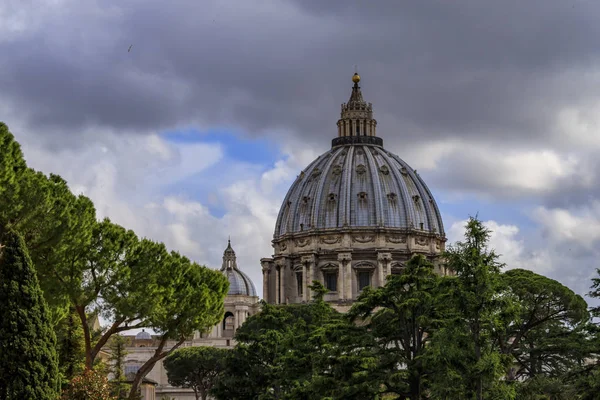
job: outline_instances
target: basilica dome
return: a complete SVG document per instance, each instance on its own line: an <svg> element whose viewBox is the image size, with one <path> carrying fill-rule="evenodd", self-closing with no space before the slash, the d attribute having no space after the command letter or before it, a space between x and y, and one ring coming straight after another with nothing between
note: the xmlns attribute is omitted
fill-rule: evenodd
<svg viewBox="0 0 600 400"><path fill-rule="evenodd" d="M364 102L358 83L360 78L356 73L353 77L354 87L349 102L342 105L342 114L338 124L338 137L333 140L331 149L320 156L301 172L287 193L279 213L275 227L274 238L312 230L323 230L347 228L384 228L411 229L444 235L442 219L432 194L417 172L396 155L384 149L382 139L375 135L376 123L372 114L372 104Z"/></svg>
<svg viewBox="0 0 600 400"><path fill-rule="evenodd" d="M335 303L339 310L346 310L367 286L379 287L384 285L389 275L401 273L408 261L415 255L421 255L434 264L435 270L441 274L447 273L440 258L445 249L446 239L441 215L432 193L417 172L396 155L384 148L383 139L377 135L377 122L373 117L373 105L364 101L360 86L361 78L357 73L352 78L353 85L350 99L341 106L341 115L337 123L337 136L332 141L331 149L320 156L299 173L285 197L277 218L272 242L274 254L261 260L263 275L263 299L272 304L309 302L313 296L311 285L318 280L327 290L325 300Z"/></svg>
<svg viewBox="0 0 600 400"><path fill-rule="evenodd" d="M229 288L228 295L258 296L253 282L247 275L238 268L235 253L231 246L231 242L229 240L226 250L224 251L223 260L221 271L227 278L229 282Z"/></svg>
<svg viewBox="0 0 600 400"><path fill-rule="evenodd" d="M441 216L431 192L418 174L397 156L375 144L359 144L350 146L342 145L336 146L316 159L299 175L289 190L280 211L275 228L275 237L302 232L313 229L320 230L355 227L417 229L440 234L444 234Z"/></svg>

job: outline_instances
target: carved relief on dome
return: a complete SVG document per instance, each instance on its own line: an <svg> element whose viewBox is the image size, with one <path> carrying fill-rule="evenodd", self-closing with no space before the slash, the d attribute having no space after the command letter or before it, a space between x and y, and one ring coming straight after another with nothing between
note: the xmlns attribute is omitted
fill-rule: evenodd
<svg viewBox="0 0 600 400"><path fill-rule="evenodd" d="M330 235L328 236L324 236L320 238L320 242L326 244L335 244L340 242L341 240L341 235Z"/></svg>
<svg viewBox="0 0 600 400"><path fill-rule="evenodd" d="M415 244L419 245L424 246L429 244L429 238L421 237L422 236L418 236L416 237L415 238Z"/></svg>
<svg viewBox="0 0 600 400"><path fill-rule="evenodd" d="M352 241L354 242L363 243L367 243L372 242L375 240L375 236L373 235L363 234L359 234L357 235L353 235L352 237Z"/></svg>
<svg viewBox="0 0 600 400"><path fill-rule="evenodd" d="M366 166L363 164L358 164L356 168L356 173L359 175L361 175L365 173L366 171Z"/></svg>
<svg viewBox="0 0 600 400"><path fill-rule="evenodd" d="M388 235L390 236L386 236L386 242L399 244L400 243L405 243L408 241L407 240L406 236L402 235Z"/></svg>
<svg viewBox="0 0 600 400"><path fill-rule="evenodd" d="M285 251L287 248L287 244L284 240L284 242L280 242L278 246L279 246L279 250L281 251Z"/></svg>
<svg viewBox="0 0 600 400"><path fill-rule="evenodd" d="M295 240L295 245L299 247L304 247L310 244L311 243L311 239L309 238L300 238Z"/></svg>
<svg viewBox="0 0 600 400"><path fill-rule="evenodd" d="M436 250L440 250L441 249L441 245L440 241L436 241L435 244Z"/></svg>

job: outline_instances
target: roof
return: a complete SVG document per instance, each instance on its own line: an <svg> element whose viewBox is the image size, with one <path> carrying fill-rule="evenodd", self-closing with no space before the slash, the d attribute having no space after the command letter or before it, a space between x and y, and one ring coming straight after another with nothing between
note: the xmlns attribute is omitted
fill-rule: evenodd
<svg viewBox="0 0 600 400"><path fill-rule="evenodd" d="M230 284L229 288L228 295L235 295L258 296L254 285L251 279L243 272L238 267L235 252L231 246L231 242L228 240L228 245L224 252L223 259L223 263L220 271L226 276Z"/></svg>

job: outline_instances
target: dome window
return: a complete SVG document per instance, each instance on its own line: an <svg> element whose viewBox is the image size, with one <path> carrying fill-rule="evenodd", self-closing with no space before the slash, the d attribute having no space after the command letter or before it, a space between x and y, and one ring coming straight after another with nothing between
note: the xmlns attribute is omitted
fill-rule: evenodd
<svg viewBox="0 0 600 400"><path fill-rule="evenodd" d="M307 204L309 202L310 198L311 197L305 196L304 195L303 200L302 198L304 204Z"/></svg>
<svg viewBox="0 0 600 400"><path fill-rule="evenodd" d="M366 166L364 164L360 164L356 167L356 171L358 175L361 175L365 173L366 171Z"/></svg>
<svg viewBox="0 0 600 400"><path fill-rule="evenodd" d="M406 168L404 167L403 166L400 170L401 174L403 175L407 175L408 173Z"/></svg>
<svg viewBox="0 0 600 400"><path fill-rule="evenodd" d="M334 202L336 199L336 194L332 193L331 193L327 196L329 197L329 201Z"/></svg>
<svg viewBox="0 0 600 400"><path fill-rule="evenodd" d="M367 198L367 193L365 192L359 192L358 194L358 198L362 200L368 199Z"/></svg>
<svg viewBox="0 0 600 400"><path fill-rule="evenodd" d="M415 195L412 197L415 203L418 203L420 199L420 196L419 195Z"/></svg>
<svg viewBox="0 0 600 400"><path fill-rule="evenodd" d="M342 171L342 167L339 165L335 165L332 170L332 174L338 176L336 175L340 175Z"/></svg>
<svg viewBox="0 0 600 400"><path fill-rule="evenodd" d="M390 201L395 201L397 199L397 195L394 193L389 193L387 196Z"/></svg>
<svg viewBox="0 0 600 400"><path fill-rule="evenodd" d="M389 168L386 166L384 165L380 167L379 171L384 175L388 175L389 173Z"/></svg>

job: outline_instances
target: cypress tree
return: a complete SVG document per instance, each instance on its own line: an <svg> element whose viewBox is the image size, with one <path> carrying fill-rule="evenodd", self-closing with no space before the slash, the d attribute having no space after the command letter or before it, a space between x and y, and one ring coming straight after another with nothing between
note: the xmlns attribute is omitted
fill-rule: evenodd
<svg viewBox="0 0 600 400"><path fill-rule="evenodd" d="M48 311L37 277L23 239L15 232L9 231L0 236L0 398L7 400L37 399L41 400L56 399L58 392L58 370L56 348L56 339L50 323Z"/></svg>

